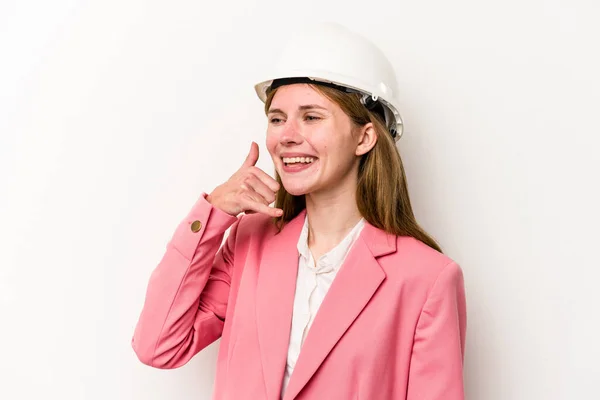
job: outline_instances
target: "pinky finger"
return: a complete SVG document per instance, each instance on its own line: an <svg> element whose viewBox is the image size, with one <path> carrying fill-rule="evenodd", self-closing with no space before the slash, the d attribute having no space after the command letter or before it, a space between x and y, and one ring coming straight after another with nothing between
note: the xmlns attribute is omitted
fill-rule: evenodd
<svg viewBox="0 0 600 400"><path fill-rule="evenodd" d="M273 217L279 217L283 215L283 210L277 208L271 207L262 203L253 201L248 203L248 209L245 213L261 213Z"/></svg>

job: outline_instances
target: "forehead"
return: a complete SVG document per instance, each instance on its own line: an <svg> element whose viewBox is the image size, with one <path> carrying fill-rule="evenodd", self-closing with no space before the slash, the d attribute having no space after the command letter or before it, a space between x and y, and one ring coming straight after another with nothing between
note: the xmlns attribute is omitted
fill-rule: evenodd
<svg viewBox="0 0 600 400"><path fill-rule="evenodd" d="M296 108L301 105L314 104L322 106L322 107L331 108L333 104L329 99L313 88L309 84L302 83L296 84L286 85L278 88L274 96L271 104L271 108Z"/></svg>

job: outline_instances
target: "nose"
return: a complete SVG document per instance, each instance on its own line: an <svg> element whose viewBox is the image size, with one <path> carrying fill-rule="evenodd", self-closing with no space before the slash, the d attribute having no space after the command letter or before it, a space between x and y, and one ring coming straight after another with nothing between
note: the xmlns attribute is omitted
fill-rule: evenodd
<svg viewBox="0 0 600 400"><path fill-rule="evenodd" d="M281 144L286 146L298 144L302 143L303 139L297 122L293 120L295 119L289 118L286 122L281 132L279 140Z"/></svg>

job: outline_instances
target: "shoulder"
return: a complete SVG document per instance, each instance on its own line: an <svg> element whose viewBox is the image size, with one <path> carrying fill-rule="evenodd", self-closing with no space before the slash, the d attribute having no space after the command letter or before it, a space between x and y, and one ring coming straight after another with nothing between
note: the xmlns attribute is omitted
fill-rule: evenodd
<svg viewBox="0 0 600 400"><path fill-rule="evenodd" d="M458 263L445 254L441 253L422 242L412 237L402 236L396 236L396 251L380 259L380 263L390 278L396 278L400 282L408 282L412 285L427 290L433 286L439 279L462 280L462 271Z"/></svg>
<svg viewBox="0 0 600 400"><path fill-rule="evenodd" d="M410 263L419 265L423 268L432 269L432 271L436 271L448 264L454 262L450 257L436 250L417 239L407 236L396 236L396 242L397 250L395 255Z"/></svg>

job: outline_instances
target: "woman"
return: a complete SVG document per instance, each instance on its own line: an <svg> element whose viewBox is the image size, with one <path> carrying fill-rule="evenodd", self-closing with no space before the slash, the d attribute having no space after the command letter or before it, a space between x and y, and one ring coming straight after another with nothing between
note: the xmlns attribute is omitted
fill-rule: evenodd
<svg viewBox="0 0 600 400"><path fill-rule="evenodd" d="M276 180L255 166L259 147L253 142L249 154L237 173L209 194L203 194L176 230L164 256L150 279L145 304L131 343L141 361L157 368L178 368L215 340L221 338L214 399L464 399L462 374L466 321L466 311L462 272L457 264L443 254L434 240L417 225L411 207L403 168L395 143L402 133L402 122L397 111L396 83L392 68L379 50L365 39L336 25L320 25L293 38L283 55L276 74L256 86L268 117L266 145L276 168ZM230 233L223 245L224 232L231 227Z"/></svg>

